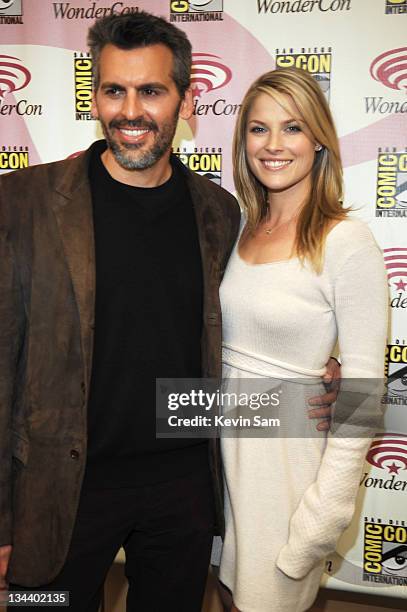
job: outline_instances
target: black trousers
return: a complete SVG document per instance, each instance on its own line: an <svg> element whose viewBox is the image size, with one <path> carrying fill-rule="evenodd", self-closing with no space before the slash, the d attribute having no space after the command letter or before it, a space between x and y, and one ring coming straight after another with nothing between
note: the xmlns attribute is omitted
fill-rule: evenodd
<svg viewBox="0 0 407 612"><path fill-rule="evenodd" d="M70 592L70 612L97 612L100 604L105 577L120 547L124 547L126 555L125 572L129 585L126 608L128 612L200 612L204 593L210 557L214 520L214 504L211 477L208 469L201 472L151 486L144 486L131 489L89 489L82 492L77 518L69 551L64 567L58 576L49 584L31 590L12 584L10 590L21 590L33 592L37 590L57 590ZM65 608L47 607L43 610L58 610L62 612ZM29 606L31 610L40 608Z"/></svg>

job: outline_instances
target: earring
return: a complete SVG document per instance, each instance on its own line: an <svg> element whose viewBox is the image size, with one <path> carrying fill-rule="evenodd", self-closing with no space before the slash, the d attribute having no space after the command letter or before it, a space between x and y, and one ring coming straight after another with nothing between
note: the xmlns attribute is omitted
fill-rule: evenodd
<svg viewBox="0 0 407 612"><path fill-rule="evenodd" d="M317 144L315 147L315 151L317 152L321 151L323 147L322 146L321 144Z"/></svg>

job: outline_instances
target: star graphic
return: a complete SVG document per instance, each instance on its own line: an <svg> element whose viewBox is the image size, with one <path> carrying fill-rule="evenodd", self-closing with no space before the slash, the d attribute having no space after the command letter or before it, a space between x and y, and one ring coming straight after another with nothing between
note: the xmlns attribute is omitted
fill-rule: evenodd
<svg viewBox="0 0 407 612"><path fill-rule="evenodd" d="M194 88L193 86L192 92L193 98L199 98L201 97L201 93L205 90L202 88L200 88L197 84Z"/></svg>
<svg viewBox="0 0 407 612"><path fill-rule="evenodd" d="M404 291L407 285L407 283L403 282L402 278L401 280L400 278L399 281L394 283L395 287L396 285L396 290L400 290Z"/></svg>
<svg viewBox="0 0 407 612"><path fill-rule="evenodd" d="M392 464L387 466L389 473L393 473L398 474L398 472L401 468L401 466L397 466L394 462Z"/></svg>

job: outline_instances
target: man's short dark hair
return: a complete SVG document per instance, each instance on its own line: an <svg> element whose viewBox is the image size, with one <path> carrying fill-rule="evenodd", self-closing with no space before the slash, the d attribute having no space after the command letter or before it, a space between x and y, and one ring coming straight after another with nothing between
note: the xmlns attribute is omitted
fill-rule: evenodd
<svg viewBox="0 0 407 612"><path fill-rule="evenodd" d="M164 19L143 11L127 14L112 14L99 19L94 24L88 31L88 43L93 60L94 80L95 90L99 86L100 74L99 66L101 50L109 43L123 50L129 50L157 44L163 44L171 50L173 55L173 72L172 76L179 93L182 99L190 83L190 79L192 59L192 50L190 42L184 32Z"/></svg>

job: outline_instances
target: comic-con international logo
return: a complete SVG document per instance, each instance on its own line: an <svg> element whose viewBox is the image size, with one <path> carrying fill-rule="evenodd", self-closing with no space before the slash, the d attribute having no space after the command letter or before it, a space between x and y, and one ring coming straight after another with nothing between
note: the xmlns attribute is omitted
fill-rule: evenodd
<svg viewBox="0 0 407 612"><path fill-rule="evenodd" d="M376 186L376 217L407 217L407 147L405 151L399 151L389 148L383 149L379 148L378 155L377 188Z"/></svg>
<svg viewBox="0 0 407 612"><path fill-rule="evenodd" d="M257 6L258 14L266 13L271 14L309 13L311 13L318 10L323 13L332 12L350 11L352 7L352 3L351 0L281 0L257 0Z"/></svg>
<svg viewBox="0 0 407 612"><path fill-rule="evenodd" d="M331 80L332 58L332 48L319 48L303 48L295 52L292 48L286 49L276 49L276 67L288 68L289 67L296 67L305 70L310 73L319 84L327 99L329 100Z"/></svg>
<svg viewBox="0 0 407 612"><path fill-rule="evenodd" d="M193 53L193 58L191 72L191 84L194 103L193 114L200 116L235 116L239 111L241 104L231 102L221 95L213 101L212 92L217 92L227 86L232 78L232 72L230 68L222 62L221 57L217 55L209 53ZM206 102L207 94L211 94L211 102Z"/></svg>
<svg viewBox="0 0 407 612"><path fill-rule="evenodd" d="M369 71L371 78L381 84L383 88L399 94L407 93L407 47L400 47L394 49L388 50L380 54L371 62ZM400 95L398 100L386 100L384 96L375 96L365 97L365 109L367 113L392 114L403 113L407 113L407 102L404 96Z"/></svg>
<svg viewBox="0 0 407 612"><path fill-rule="evenodd" d="M27 168L29 165L29 150L27 146L9 145L2 145L0 148L0 172L7 172L23 168Z"/></svg>
<svg viewBox="0 0 407 612"><path fill-rule="evenodd" d="M386 349L385 362L386 377L387 377L386 385L387 389L382 399L382 403L390 405L398 405L407 406L407 346L404 340L397 339L394 344L388 344ZM399 297L393 298L392 302L404 302L404 306L407 307L407 293L405 293L406 297L401 298L401 292ZM400 281L400 284L407 288L407 283ZM405 252L407 258L407 248Z"/></svg>
<svg viewBox="0 0 407 612"><path fill-rule="evenodd" d="M23 14L23 0L0 0L0 25L6 24L22 24L23 22L22 18Z"/></svg>
<svg viewBox="0 0 407 612"><path fill-rule="evenodd" d="M379 518L375 518L365 517L364 532L363 573L363 580L378 583L393 585L407 586L407 529L405 521L390 520Z"/></svg>
<svg viewBox="0 0 407 612"><path fill-rule="evenodd" d="M173 151L185 165L191 170L209 179L219 185L221 185L222 169L222 148L217 148L201 147L199 148L195 148L193 152L188 151L185 149L177 149Z"/></svg>
<svg viewBox="0 0 407 612"><path fill-rule="evenodd" d="M75 91L74 95L75 105L75 114L76 120L89 120L93 119L91 114L92 102L92 59L88 53L74 53L74 81Z"/></svg>
<svg viewBox="0 0 407 612"><path fill-rule="evenodd" d="M6 116L15 115L22 115L26 116L41 115L43 110L41 104L32 104L26 99L22 99L16 102L13 95L14 93L22 90L27 87L31 80L31 74L27 67L23 65L20 59L14 56L4 55L0 55L0 115Z"/></svg>
<svg viewBox="0 0 407 612"><path fill-rule="evenodd" d="M170 22L187 21L223 21L223 0L170 0Z"/></svg>
<svg viewBox="0 0 407 612"><path fill-rule="evenodd" d="M407 14L407 0L385 0L385 13L388 14Z"/></svg>
<svg viewBox="0 0 407 612"><path fill-rule="evenodd" d="M109 15L116 14L127 14L139 12L139 7L133 5L129 2L118 1L101 3L101 0L88 0L88 6L78 6L73 2L53 2L54 16L57 19L66 19L70 20L87 19L93 20L99 18Z"/></svg>

